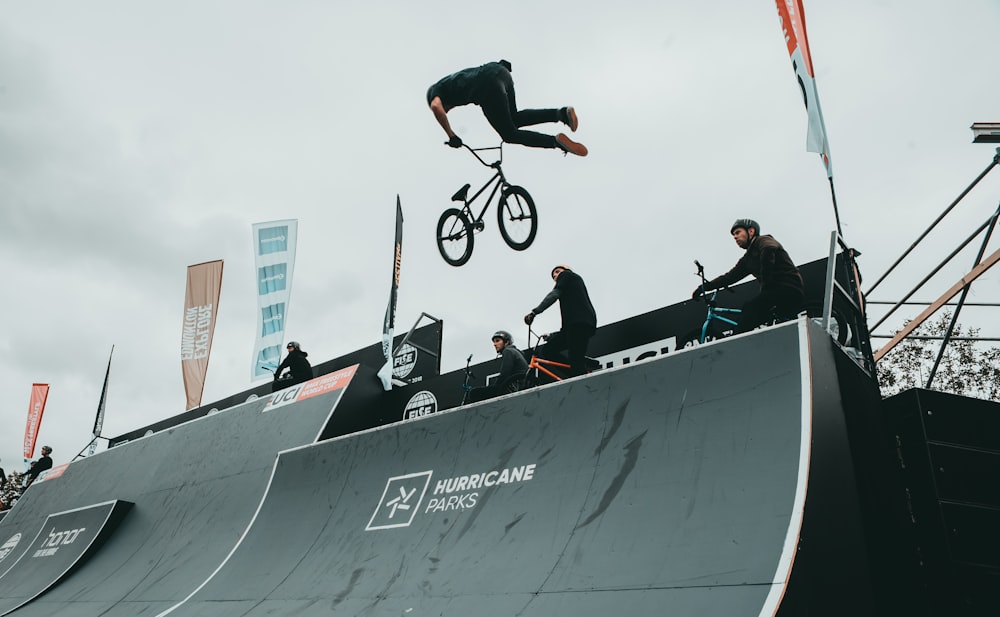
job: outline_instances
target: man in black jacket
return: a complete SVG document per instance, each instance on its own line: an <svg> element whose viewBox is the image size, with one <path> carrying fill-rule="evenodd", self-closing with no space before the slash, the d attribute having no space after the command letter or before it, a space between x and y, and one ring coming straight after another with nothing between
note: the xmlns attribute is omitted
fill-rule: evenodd
<svg viewBox="0 0 1000 617"><path fill-rule="evenodd" d="M307 359L308 353L301 350L300 342L290 341L287 345L288 354L284 360L275 371L275 381L272 387L272 391L286 388L290 386L308 381L313 378L313 373L311 365ZM285 368L289 368L289 376L281 379L280 375Z"/></svg>
<svg viewBox="0 0 1000 617"><path fill-rule="evenodd" d="M744 304L735 333L747 332L770 320L773 315L780 320L793 319L804 307L803 282L800 273L783 247L770 235L760 235L758 223L751 219L737 219L731 227L731 233L737 245L746 252L730 271L707 282L702 290L701 285L692 293L692 298L696 299L706 292L733 284L751 274L757 279L761 288L761 293Z"/></svg>
<svg viewBox="0 0 1000 617"><path fill-rule="evenodd" d="M428 89L426 99L435 118L449 137L448 145L455 148L462 148L463 142L451 127L447 114L452 108L472 104L480 106L485 117L504 142L540 148L555 148L580 156L586 156L588 152L586 147L562 133L555 136L524 130L520 127L549 122L562 122L575 132L579 124L574 107L564 107L556 109L517 109L510 62L505 59L475 67L465 69L442 78Z"/></svg>
<svg viewBox="0 0 1000 617"><path fill-rule="evenodd" d="M527 362L521 351L514 346L511 334L504 330L499 330L492 335L492 342L497 353L500 358L499 374L493 384L473 389L469 392L469 402L475 402L518 391L528 368Z"/></svg>
<svg viewBox="0 0 1000 617"><path fill-rule="evenodd" d="M596 329L596 314L583 279L566 265L558 265L551 270L551 277L555 282L555 286L532 311L525 316L524 321L530 326L536 315L540 314L557 300L559 301L562 326L561 330L551 335L545 347L545 353L567 349L572 376L586 374L586 353L588 344Z"/></svg>
<svg viewBox="0 0 1000 617"><path fill-rule="evenodd" d="M46 445L41 448L42 456L32 464L29 470L25 475L27 479L25 486L27 488L43 472L52 468L53 463L51 458L52 448Z"/></svg>

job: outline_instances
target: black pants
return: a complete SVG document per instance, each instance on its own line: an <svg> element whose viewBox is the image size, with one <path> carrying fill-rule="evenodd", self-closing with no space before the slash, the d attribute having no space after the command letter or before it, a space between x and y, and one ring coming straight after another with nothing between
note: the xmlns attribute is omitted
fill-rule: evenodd
<svg viewBox="0 0 1000 617"><path fill-rule="evenodd" d="M297 384L303 383L312 379L312 377L303 375L295 376L291 376L289 373L289 376L276 379L272 382L272 392L276 392L283 389L290 387Z"/></svg>
<svg viewBox="0 0 1000 617"><path fill-rule="evenodd" d="M509 73L505 72L497 75L496 81L480 86L477 103L481 108L485 117L504 142L542 148L558 148L557 142L553 136L531 131L521 130L520 127L560 121L560 109L535 109L517 110L513 81Z"/></svg>
<svg viewBox="0 0 1000 617"><path fill-rule="evenodd" d="M569 324L563 326L562 330L552 334L541 351L544 358L553 359L552 355L566 349L569 360L571 376L583 375L587 372L586 355L589 340L594 335L595 328L586 324Z"/></svg>
<svg viewBox="0 0 1000 617"><path fill-rule="evenodd" d="M771 320L772 316L782 321L792 319L803 310L804 300L802 290L779 289L772 291L764 291L743 305L738 326L734 329L734 333L740 333L747 332Z"/></svg>

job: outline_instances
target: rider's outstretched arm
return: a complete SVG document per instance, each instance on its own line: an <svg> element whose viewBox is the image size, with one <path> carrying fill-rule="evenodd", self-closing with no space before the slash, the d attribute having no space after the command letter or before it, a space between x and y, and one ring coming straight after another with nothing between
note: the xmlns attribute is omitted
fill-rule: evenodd
<svg viewBox="0 0 1000 617"><path fill-rule="evenodd" d="M430 103L431 110L437 121L444 130L450 139L457 136L451 127L448 118L447 113L439 96L435 96Z"/></svg>

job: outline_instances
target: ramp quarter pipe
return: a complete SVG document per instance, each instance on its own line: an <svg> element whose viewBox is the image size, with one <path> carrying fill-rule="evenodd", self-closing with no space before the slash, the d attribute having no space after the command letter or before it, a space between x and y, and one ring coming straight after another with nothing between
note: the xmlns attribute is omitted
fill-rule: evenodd
<svg viewBox="0 0 1000 617"><path fill-rule="evenodd" d="M280 456L267 495L241 543L221 568L192 595L160 615L545 615L647 615L669 608L670 615L770 615L775 612L791 567L805 498L811 415L811 381L806 324L802 322L656 359L476 405L288 451Z"/></svg>
<svg viewBox="0 0 1000 617"><path fill-rule="evenodd" d="M199 585L224 560L246 528L266 488L278 451L315 441L353 375L353 367L338 374L327 375L270 397L259 399L117 447L70 465L60 477L33 485L0 524L0 534L6 539L8 530L17 530L25 539L48 533L43 524L48 514L102 500L123 499L135 505L101 549L79 569L16 611L17 615L133 617L166 609ZM0 578L1 602L12 601L25 593L4 587L6 577Z"/></svg>

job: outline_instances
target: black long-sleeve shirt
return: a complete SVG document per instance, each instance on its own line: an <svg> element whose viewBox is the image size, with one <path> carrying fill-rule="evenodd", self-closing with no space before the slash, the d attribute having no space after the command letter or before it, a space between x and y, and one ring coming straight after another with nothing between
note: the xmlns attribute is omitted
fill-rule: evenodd
<svg viewBox="0 0 1000 617"><path fill-rule="evenodd" d="M705 292L733 284L751 274L759 281L762 291L774 291L781 288L803 291L803 283L800 273L781 244L769 235L762 235L753 240L745 253L730 271L713 279L705 284Z"/></svg>
<svg viewBox="0 0 1000 617"><path fill-rule="evenodd" d="M581 276L566 268L559 274L554 289L549 292L532 312L536 314L540 314L558 300L560 304L560 312L563 327L572 324L585 324L596 329L596 312L591 301L585 284Z"/></svg>
<svg viewBox="0 0 1000 617"><path fill-rule="evenodd" d="M276 376L280 375L283 370L287 367L293 379L300 382L313 379L313 371L311 365L307 359L308 353L300 350L293 349L279 366L276 371Z"/></svg>

